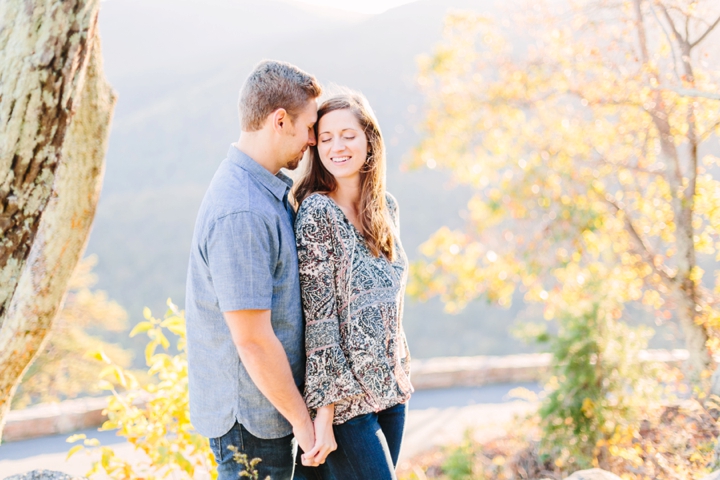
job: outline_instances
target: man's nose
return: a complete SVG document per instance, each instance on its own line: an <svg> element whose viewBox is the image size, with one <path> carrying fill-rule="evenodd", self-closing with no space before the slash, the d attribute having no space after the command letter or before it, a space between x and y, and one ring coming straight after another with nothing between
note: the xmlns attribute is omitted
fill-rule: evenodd
<svg viewBox="0 0 720 480"><path fill-rule="evenodd" d="M315 146L317 142L316 139L315 133L313 129L310 129L309 131L308 144L310 146Z"/></svg>

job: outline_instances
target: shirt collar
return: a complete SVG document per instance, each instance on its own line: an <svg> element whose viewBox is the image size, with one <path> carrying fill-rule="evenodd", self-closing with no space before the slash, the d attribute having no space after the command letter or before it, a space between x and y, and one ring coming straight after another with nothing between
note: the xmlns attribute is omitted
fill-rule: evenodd
<svg viewBox="0 0 720 480"><path fill-rule="evenodd" d="M283 202L288 190L293 186L293 181L281 171L274 175L250 157L231 144L228 153L227 158L233 163L250 173L254 178L274 195L279 200Z"/></svg>

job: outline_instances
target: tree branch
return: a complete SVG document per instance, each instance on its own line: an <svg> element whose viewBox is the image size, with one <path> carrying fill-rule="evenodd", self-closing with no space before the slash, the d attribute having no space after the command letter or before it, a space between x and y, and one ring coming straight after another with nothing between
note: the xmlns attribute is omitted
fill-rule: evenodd
<svg viewBox="0 0 720 480"><path fill-rule="evenodd" d="M716 27L720 24L720 15L708 28L699 38L690 44L690 48L694 48L696 46L706 38L712 31Z"/></svg>
<svg viewBox="0 0 720 480"><path fill-rule="evenodd" d="M598 163L605 166L614 167L620 169L624 169L640 173L659 176L664 177L664 170L660 169L653 169L653 170L640 167L616 163L612 162L606 158L595 149L594 149L596 154L598 155Z"/></svg>
<svg viewBox="0 0 720 480"><path fill-rule="evenodd" d="M705 141L708 137L714 133L714 131L720 127L720 121L718 121L711 127L704 132L700 137L699 141L701 142Z"/></svg>
<svg viewBox="0 0 720 480"><path fill-rule="evenodd" d="M632 238L634 239L639 248L638 255L639 253L646 263L650 265L654 272L658 274L666 285L670 287L674 286L675 280L667 271L660 266L656 265L654 260L655 255L647 244L642 238L635 227L628 213L609 195L604 195L604 200L610 205L617 215L622 213L625 225Z"/></svg>
<svg viewBox="0 0 720 480"><path fill-rule="evenodd" d="M713 100L720 100L720 94L712 93L699 90L695 89L690 89L678 87L655 87L651 90L658 91L671 91L680 95L684 97L699 98L705 98Z"/></svg>
<svg viewBox="0 0 720 480"><path fill-rule="evenodd" d="M660 8L666 20L670 26L674 34L677 39L682 41L684 39L680 33L677 29L669 13L664 5L660 2L656 0L656 5Z"/></svg>
<svg viewBox="0 0 720 480"><path fill-rule="evenodd" d="M669 34L666 27L661 20L651 4L650 9L651 13L652 11L653 16L663 32L670 46L673 62L673 72L677 81L681 82L680 76L678 72L678 63L677 58L676 47Z"/></svg>
<svg viewBox="0 0 720 480"><path fill-rule="evenodd" d="M642 57L643 64L647 64L649 61L649 55L647 45L647 38L645 30L644 21L642 13L642 0L634 0L635 11L636 17L636 24L638 32L638 39Z"/></svg>

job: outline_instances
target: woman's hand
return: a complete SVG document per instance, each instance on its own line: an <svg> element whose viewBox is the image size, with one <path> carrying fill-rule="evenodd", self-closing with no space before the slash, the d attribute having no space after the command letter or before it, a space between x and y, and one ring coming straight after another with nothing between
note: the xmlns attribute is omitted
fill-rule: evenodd
<svg viewBox="0 0 720 480"><path fill-rule="evenodd" d="M327 456L333 451L337 449L337 445L335 441L333 429L334 408L334 404L322 407L317 410L317 414L314 422L315 436L315 444L310 452L307 452L302 455L302 461L304 465L311 466L318 465L324 463Z"/></svg>

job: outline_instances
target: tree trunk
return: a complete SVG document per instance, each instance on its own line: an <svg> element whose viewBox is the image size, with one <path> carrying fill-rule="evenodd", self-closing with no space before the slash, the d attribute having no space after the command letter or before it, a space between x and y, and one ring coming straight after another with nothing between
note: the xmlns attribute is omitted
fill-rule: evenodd
<svg viewBox="0 0 720 480"><path fill-rule="evenodd" d="M708 334L703 324L697 322L698 291L691 277L696 264L693 221L694 201L697 173L697 138L692 101L688 106L688 128L687 137L690 147L690 167L685 178L681 167L680 154L676 146L670 123L670 116L666 110L660 91L656 91L654 105L650 112L660 140L661 155L667 167L666 179L673 193L672 203L676 228L676 272L673 278L664 278L666 285L676 297L677 308L676 312L685 338L686 347L689 353L688 366L688 378L693 385L703 388L703 373L713 368L713 360L707 346ZM691 63L691 44L677 30L665 7L660 5L675 35L674 39L678 44L683 54L682 61L686 81L694 88L694 76ZM650 64L643 14L643 0L634 0L634 7L640 52L644 64ZM649 70L650 74L659 85L662 81L654 67ZM713 386L712 393L720 394L720 390Z"/></svg>
<svg viewBox="0 0 720 480"><path fill-rule="evenodd" d="M110 122L116 98L103 76L100 43L96 34L99 0L48 0L32 3L19 0L0 0L0 18L13 20L0 27L0 195L0 357L0 434L16 386L34 357L41 348L64 296L68 281L85 247L99 195Z"/></svg>

